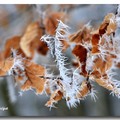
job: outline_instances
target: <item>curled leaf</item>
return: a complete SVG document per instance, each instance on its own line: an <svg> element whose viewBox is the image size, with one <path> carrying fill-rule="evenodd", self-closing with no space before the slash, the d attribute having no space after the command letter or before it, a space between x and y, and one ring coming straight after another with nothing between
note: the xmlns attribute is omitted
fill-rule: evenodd
<svg viewBox="0 0 120 120"><path fill-rule="evenodd" d="M81 65L81 72L84 76L85 75L87 74L86 67L87 51L86 48L81 45L76 45L72 51L73 54L77 57L78 57L79 61Z"/></svg>
<svg viewBox="0 0 120 120"><path fill-rule="evenodd" d="M43 33L43 29L40 28L39 23L40 22L34 22L30 24L27 28L23 36L21 37L20 46L23 51L27 57L33 57L35 49L38 48L39 42L40 44L40 39Z"/></svg>

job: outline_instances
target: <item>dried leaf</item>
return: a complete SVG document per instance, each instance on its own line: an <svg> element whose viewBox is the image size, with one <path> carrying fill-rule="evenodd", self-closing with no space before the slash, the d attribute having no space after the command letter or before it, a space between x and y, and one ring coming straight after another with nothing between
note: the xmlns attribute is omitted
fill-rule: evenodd
<svg viewBox="0 0 120 120"><path fill-rule="evenodd" d="M5 62L2 62L1 60L0 65L0 76L6 75L6 74L12 66L14 62L15 61L11 58L9 58L3 61Z"/></svg>
<svg viewBox="0 0 120 120"><path fill-rule="evenodd" d="M103 60L101 57L99 57L94 60L93 71L95 74L95 71L99 71L99 73L101 76L106 74L106 71L110 69L112 65L112 61L113 63L112 59L114 59L110 56L106 56L105 59L107 60ZM97 76L97 75L96 74L96 76Z"/></svg>
<svg viewBox="0 0 120 120"><path fill-rule="evenodd" d="M105 34L109 35L115 31L117 26L116 24L115 15L111 13L110 13L106 16L105 17L103 23L102 23L97 31L95 31L95 32L92 36L92 41L91 39L92 47L92 54L95 54L100 52L99 49L100 36L102 39L101 41L103 41L102 35L103 36Z"/></svg>
<svg viewBox="0 0 120 120"><path fill-rule="evenodd" d="M114 89L114 85L112 83L108 82L108 80L99 79L95 79L96 82L101 86L109 90L113 91Z"/></svg>
<svg viewBox="0 0 120 120"><path fill-rule="evenodd" d="M62 99L63 95L63 93L59 90L54 91L51 95L50 99L45 105L48 107L54 106L52 105Z"/></svg>
<svg viewBox="0 0 120 120"><path fill-rule="evenodd" d="M99 34L94 34L92 37L91 44L92 42L92 52L91 50L92 54L100 53L99 52L99 46L98 46L100 38Z"/></svg>
<svg viewBox="0 0 120 120"><path fill-rule="evenodd" d="M72 51L73 54L77 57L78 57L79 61L80 61L82 74L85 75L87 74L86 67L87 51L86 48L81 45L76 45Z"/></svg>
<svg viewBox="0 0 120 120"><path fill-rule="evenodd" d="M70 46L68 42L64 40L61 40L63 46L62 49L64 53L69 46Z"/></svg>
<svg viewBox="0 0 120 120"><path fill-rule="evenodd" d="M46 87L45 90L45 91L47 94L48 95L52 94L51 93L50 87Z"/></svg>
<svg viewBox="0 0 120 120"><path fill-rule="evenodd" d="M110 56L106 56L105 60L106 58L106 61L105 61L101 58L100 57L95 59L93 68L93 72L91 73L92 77L94 77L95 82L96 82L101 86L109 90L113 90L112 91L114 90L114 85L110 82L108 77L106 73L106 71L110 69L112 65L112 59L114 59Z"/></svg>
<svg viewBox="0 0 120 120"><path fill-rule="evenodd" d="M73 61L72 64L74 67L79 67L79 63L75 61Z"/></svg>
<svg viewBox="0 0 120 120"><path fill-rule="evenodd" d="M44 23L47 34L51 35L55 35L57 26L58 26L58 21L56 20L59 20L64 21L65 17L65 13L63 12L50 12L52 13L48 13L44 21Z"/></svg>
<svg viewBox="0 0 120 120"><path fill-rule="evenodd" d="M6 75L6 72L1 69L0 70L0 76L2 76Z"/></svg>
<svg viewBox="0 0 120 120"><path fill-rule="evenodd" d="M85 42L90 43L91 35L91 28L86 26L85 26L77 32L69 36L70 42L72 42L84 44Z"/></svg>
<svg viewBox="0 0 120 120"><path fill-rule="evenodd" d="M41 94L43 92L45 83L45 79L44 79L39 76L44 76L45 71L44 67L43 67L28 60L26 60L24 61L25 65L25 70L27 78L28 78L24 85L22 85L21 89L23 90L27 90L31 88L34 88L35 89L37 94Z"/></svg>
<svg viewBox="0 0 120 120"><path fill-rule="evenodd" d="M83 98L89 93L91 89L89 89L87 82L88 81L83 81L80 87L80 89L78 93L76 95L77 98Z"/></svg>
<svg viewBox="0 0 120 120"><path fill-rule="evenodd" d="M32 85L31 81L29 80L28 80L24 83L25 84L21 86L21 89L24 91L30 90Z"/></svg>
<svg viewBox="0 0 120 120"><path fill-rule="evenodd" d="M20 45L19 45L21 37L19 36L15 36L11 38L6 41L4 51L4 57L6 58L10 57L11 53L11 48L16 49L18 52L19 53L23 54L21 48L20 50Z"/></svg>
<svg viewBox="0 0 120 120"><path fill-rule="evenodd" d="M96 58L94 62L93 71L99 70L101 74L104 74L106 72L105 68L106 62L101 58Z"/></svg>
<svg viewBox="0 0 120 120"><path fill-rule="evenodd" d="M28 80L26 82L21 88L23 90L27 90L25 89L26 87L28 91L28 88L34 88L35 89L37 94L41 94L42 93L44 89L44 85L45 81L44 79L37 76L33 74L27 73ZM28 83L28 81L29 81L29 82Z"/></svg>
<svg viewBox="0 0 120 120"><path fill-rule="evenodd" d="M42 66L30 61L31 60L24 60L25 67L26 71L33 74L37 76L43 76L45 72L45 68Z"/></svg>
<svg viewBox="0 0 120 120"><path fill-rule="evenodd" d="M6 72L11 68L14 62L13 58L9 58L4 61L4 67L3 65L1 69Z"/></svg>
<svg viewBox="0 0 120 120"><path fill-rule="evenodd" d="M99 32L100 36L101 36L106 33L107 28L109 24L110 23L103 23L100 25Z"/></svg>
<svg viewBox="0 0 120 120"><path fill-rule="evenodd" d="M46 55L49 49L48 48L47 44L45 42L41 41L40 40L38 47L37 48L37 52L43 55Z"/></svg>
<svg viewBox="0 0 120 120"><path fill-rule="evenodd" d="M20 46L23 51L27 57L33 57L35 49L37 49L40 42L40 39L43 34L43 29L40 28L39 23L40 22L34 22L30 24L27 28L24 34L21 39L20 44Z"/></svg>
<svg viewBox="0 0 120 120"><path fill-rule="evenodd" d="M102 35L105 33L107 33L109 35L115 31L117 26L115 18L115 15L112 13L108 13L110 14L106 15L103 22L100 26L99 30L99 34Z"/></svg>
<svg viewBox="0 0 120 120"><path fill-rule="evenodd" d="M2 51L0 51L0 68L1 70L4 65L4 59L5 61L4 56L4 55Z"/></svg>

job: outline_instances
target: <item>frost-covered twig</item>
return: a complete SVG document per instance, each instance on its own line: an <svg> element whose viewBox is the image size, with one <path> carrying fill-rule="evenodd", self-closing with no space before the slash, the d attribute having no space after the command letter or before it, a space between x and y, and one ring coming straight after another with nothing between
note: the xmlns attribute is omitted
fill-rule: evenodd
<svg viewBox="0 0 120 120"><path fill-rule="evenodd" d="M76 94L79 90L80 85L85 78L79 74L77 70L73 71L72 70L67 68L66 65L67 61L67 57L64 54L62 50L62 48L63 46L61 41L64 40L68 40L69 32L69 27L62 22L63 21L58 21L58 26L56 30L56 33L54 37L52 36L43 36L41 39L45 42L46 42L51 51L51 54L56 57L55 58L57 63L57 64L60 74L62 86L63 93L67 103L67 105L69 108L72 107L76 107L77 105L78 102L79 104L79 99L76 98Z"/></svg>

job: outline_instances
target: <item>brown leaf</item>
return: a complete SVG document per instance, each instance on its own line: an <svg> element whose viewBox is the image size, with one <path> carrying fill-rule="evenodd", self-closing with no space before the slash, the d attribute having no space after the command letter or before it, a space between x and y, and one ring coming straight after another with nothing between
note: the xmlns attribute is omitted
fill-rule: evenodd
<svg viewBox="0 0 120 120"><path fill-rule="evenodd" d="M49 96L51 94L50 87L46 87L45 90L45 91Z"/></svg>
<svg viewBox="0 0 120 120"><path fill-rule="evenodd" d="M94 74L96 70L97 72L99 69L99 73L101 76L106 74L106 71L110 69L112 65L113 60L112 62L113 58L112 57L108 55L108 56L105 57L106 60L104 60L100 57L99 57L94 60L93 70Z"/></svg>
<svg viewBox="0 0 120 120"><path fill-rule="evenodd" d="M115 31L117 26L115 18L115 15L112 13L110 13L106 15L103 22L100 26L99 30L99 34L102 36L105 32L106 33L109 35Z"/></svg>
<svg viewBox="0 0 120 120"><path fill-rule="evenodd" d="M26 59L27 60L24 60L25 67L26 71L33 74L37 76L43 76L45 72L45 68L42 66L35 63L31 61Z"/></svg>
<svg viewBox="0 0 120 120"><path fill-rule="evenodd" d="M40 77L40 76L44 76L45 71L44 67L43 67L28 60L25 60L24 62L25 66L25 70L27 78L28 78L24 85L21 86L22 91L23 90L27 90L31 88L34 88L35 89L37 94L41 94L43 92L45 83L45 79L41 78Z"/></svg>
<svg viewBox="0 0 120 120"><path fill-rule="evenodd" d="M20 45L19 45L21 37L19 36L15 36L11 38L6 41L4 51L4 57L6 58L10 57L11 53L11 48L16 49L18 52L19 53L23 54L22 50L20 49Z"/></svg>
<svg viewBox="0 0 120 120"><path fill-rule="evenodd" d="M106 16L105 16L104 20L100 26L98 30L96 30L96 34L95 32L92 36L91 44L92 42L92 54L95 54L100 52L99 49L98 43L100 42L100 36L102 39L102 43L103 41L102 35L103 36L105 34L109 35L114 32L115 32L117 25L116 24L115 15L112 13L110 13Z"/></svg>
<svg viewBox="0 0 120 120"><path fill-rule="evenodd" d="M31 89L32 84L30 80L28 80L24 83L25 84L21 86L21 88L23 91L27 91L27 90Z"/></svg>
<svg viewBox="0 0 120 120"><path fill-rule="evenodd" d="M61 40L63 46L62 49L64 53L69 46L70 46L68 42L64 40Z"/></svg>
<svg viewBox="0 0 120 120"><path fill-rule="evenodd" d="M93 71L99 70L101 74L104 74L106 72L105 68L106 62L101 58L96 58L94 62Z"/></svg>
<svg viewBox="0 0 120 120"><path fill-rule="evenodd" d="M100 25L99 32L100 36L101 36L106 33L107 28L109 24L110 23L103 23Z"/></svg>
<svg viewBox="0 0 120 120"><path fill-rule="evenodd" d="M3 52L0 52L0 68L1 70L4 65L4 59L5 61L4 56Z"/></svg>
<svg viewBox="0 0 120 120"><path fill-rule="evenodd" d="M45 86L45 92L48 96L49 95L51 94L51 90L50 83L49 81L46 81Z"/></svg>
<svg viewBox="0 0 120 120"><path fill-rule="evenodd" d="M6 72L1 69L0 70L0 76L2 76L6 75Z"/></svg>
<svg viewBox="0 0 120 120"><path fill-rule="evenodd" d="M92 54L100 53L99 52L99 46L98 46L100 38L99 34L94 34L92 37L91 44L92 42L92 52L91 50Z"/></svg>
<svg viewBox="0 0 120 120"><path fill-rule="evenodd" d="M79 67L79 63L75 61L73 61L72 64L74 67Z"/></svg>
<svg viewBox="0 0 120 120"><path fill-rule="evenodd" d="M82 67L81 66L82 72L82 74L85 75L87 74L86 67L87 51L86 48L81 45L76 45L72 51L73 54L77 57L78 57L79 60Z"/></svg>
<svg viewBox="0 0 120 120"><path fill-rule="evenodd" d="M13 58L9 58L4 61L4 67L3 65L1 69L6 72L12 67L14 62Z"/></svg>
<svg viewBox="0 0 120 120"><path fill-rule="evenodd" d="M73 34L72 34L69 36L70 42L80 43L84 44L85 42L90 43L91 35L91 28L85 26L77 32Z"/></svg>
<svg viewBox="0 0 120 120"><path fill-rule="evenodd" d="M51 95L50 99L45 105L48 107L54 106L52 105L62 99L63 95L63 93L59 90L54 91Z"/></svg>
<svg viewBox="0 0 120 120"><path fill-rule="evenodd" d="M90 91L90 90L87 84L87 81L83 81L80 87L81 88L77 94L76 95L77 98L84 98Z"/></svg>
<svg viewBox="0 0 120 120"><path fill-rule="evenodd" d="M41 36L43 35L43 30L41 27L40 29L39 22L34 22L30 24L27 28L24 34L21 39L20 44L20 46L23 51L27 57L33 57L35 49L37 49L39 45Z"/></svg>
<svg viewBox="0 0 120 120"><path fill-rule="evenodd" d="M119 68L120 68L120 62L118 62L116 66Z"/></svg>
<svg viewBox="0 0 120 120"><path fill-rule="evenodd" d="M48 13L44 21L44 23L47 34L51 35L55 35L57 26L58 26L58 21L56 20L59 20L64 21L65 17L65 13L63 12L52 12Z"/></svg>
<svg viewBox="0 0 120 120"><path fill-rule="evenodd" d="M114 85L106 80L100 79L95 79L96 82L101 86L109 90L113 90L114 89Z"/></svg>
<svg viewBox="0 0 120 120"><path fill-rule="evenodd" d="M91 74L95 81L96 82L101 86L109 90L113 90L112 91L114 90L114 85L110 82L106 73L106 71L110 69L112 65L112 60L113 58L112 57L108 55L108 57L107 55L105 59L107 60L105 61L101 58L100 57L95 59L93 68L93 72Z"/></svg>
<svg viewBox="0 0 120 120"><path fill-rule="evenodd" d="M10 69L13 65L14 62L12 58L9 58L5 60L0 62L0 76L6 75L6 74Z"/></svg>
<svg viewBox="0 0 120 120"><path fill-rule="evenodd" d="M23 90L24 87L24 91L26 87L27 89L31 87L31 88L34 88L36 91L37 94L41 94L43 91L44 90L44 83L45 83L45 80L43 78L40 78L41 77L35 76L34 74L27 73L28 80L26 82L21 88ZM29 82L28 82L29 81Z"/></svg>
<svg viewBox="0 0 120 120"><path fill-rule="evenodd" d="M37 48L37 52L43 55L46 55L49 49L48 48L47 44L45 42L41 41L40 40L38 47Z"/></svg>

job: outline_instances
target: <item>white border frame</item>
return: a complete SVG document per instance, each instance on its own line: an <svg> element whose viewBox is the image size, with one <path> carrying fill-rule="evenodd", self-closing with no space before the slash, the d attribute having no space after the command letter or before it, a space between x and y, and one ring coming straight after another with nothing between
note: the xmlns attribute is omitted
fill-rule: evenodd
<svg viewBox="0 0 120 120"><path fill-rule="evenodd" d="M120 4L120 0L0 0L0 4Z"/></svg>

